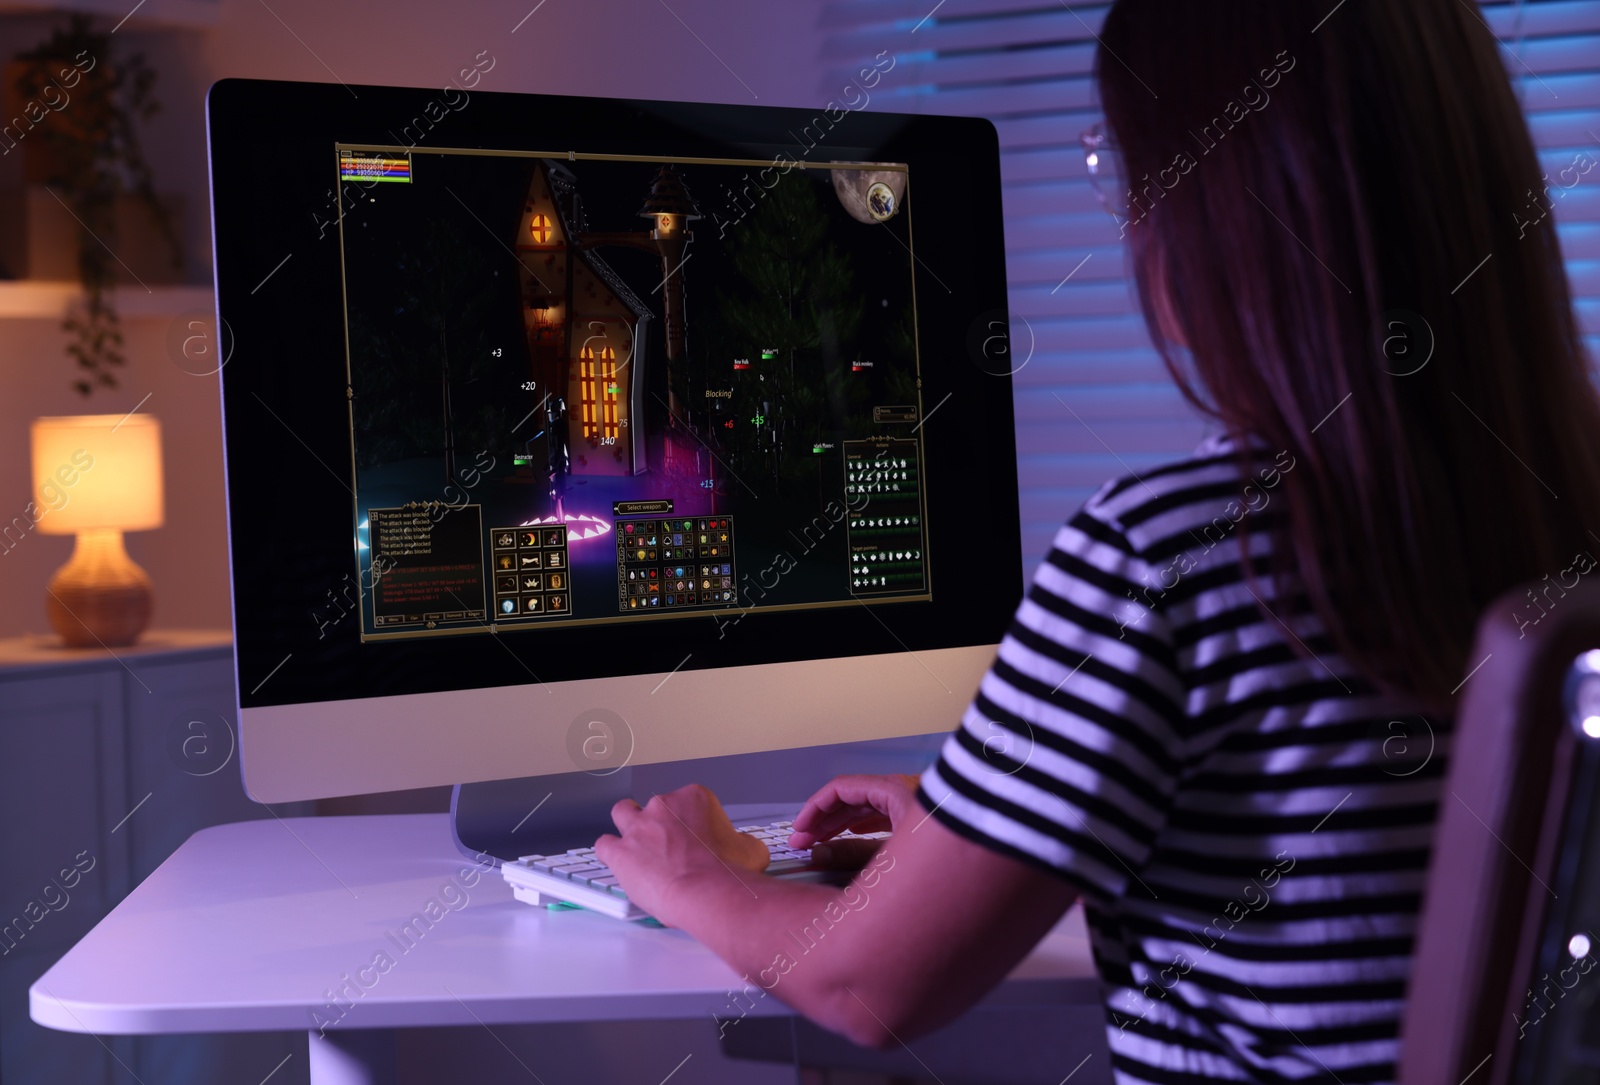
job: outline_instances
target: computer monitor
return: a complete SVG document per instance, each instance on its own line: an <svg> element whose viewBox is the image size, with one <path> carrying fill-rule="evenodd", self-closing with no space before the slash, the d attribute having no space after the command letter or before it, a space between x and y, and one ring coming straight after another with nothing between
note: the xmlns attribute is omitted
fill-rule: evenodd
<svg viewBox="0 0 1600 1085"><path fill-rule="evenodd" d="M208 123L232 589L243 779L252 798L273 802L617 767L949 730L960 718L1019 599L1022 585L997 133L986 120L864 112L836 102L812 110L320 84L228 79L210 89Z"/></svg>

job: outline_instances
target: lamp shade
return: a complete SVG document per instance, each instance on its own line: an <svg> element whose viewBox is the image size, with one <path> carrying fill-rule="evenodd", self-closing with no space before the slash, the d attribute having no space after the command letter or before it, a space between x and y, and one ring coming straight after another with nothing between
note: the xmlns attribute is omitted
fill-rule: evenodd
<svg viewBox="0 0 1600 1085"><path fill-rule="evenodd" d="M98 529L145 530L163 526L164 500L160 423L150 415L124 415L41 417L32 424L33 499L37 507L37 530L46 534L69 534Z"/></svg>

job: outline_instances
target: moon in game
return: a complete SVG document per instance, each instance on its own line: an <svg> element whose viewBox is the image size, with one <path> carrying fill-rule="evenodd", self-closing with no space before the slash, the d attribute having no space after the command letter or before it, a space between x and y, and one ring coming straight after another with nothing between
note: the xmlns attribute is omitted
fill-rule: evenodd
<svg viewBox="0 0 1600 1085"><path fill-rule="evenodd" d="M853 218L863 223L874 224L885 221L899 212L904 198L906 174L901 171L874 169L834 169L832 173L833 186L841 204Z"/></svg>

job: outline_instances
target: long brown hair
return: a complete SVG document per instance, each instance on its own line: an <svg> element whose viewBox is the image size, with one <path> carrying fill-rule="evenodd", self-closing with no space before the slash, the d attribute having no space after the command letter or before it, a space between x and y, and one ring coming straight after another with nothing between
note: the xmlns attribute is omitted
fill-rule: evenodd
<svg viewBox="0 0 1600 1085"><path fill-rule="evenodd" d="M1291 514L1278 525L1273 576L1295 575L1335 646L1377 686L1446 712L1471 663L1466 659L1479 613L1495 596L1524 580L1556 579L1581 550L1600 554L1600 403L1590 382L1551 216L1532 221L1549 201L1525 121L1489 31L1470 0L1349 0L1304 4L1273 0L1117 0L1103 24L1095 72L1108 127L1134 200L1124 229L1147 326L1185 396L1232 434L1293 451L1298 464L1283 482Z"/></svg>

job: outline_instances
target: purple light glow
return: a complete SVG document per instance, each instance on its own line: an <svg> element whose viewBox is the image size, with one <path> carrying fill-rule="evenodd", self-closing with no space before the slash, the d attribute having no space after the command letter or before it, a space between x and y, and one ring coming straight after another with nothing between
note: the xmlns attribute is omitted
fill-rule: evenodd
<svg viewBox="0 0 1600 1085"><path fill-rule="evenodd" d="M581 513L567 513L559 516L554 515L543 518L537 518L523 522L520 526L530 527L564 523L569 527L568 536L570 543L602 536L609 533L614 529L612 523L593 515Z"/></svg>

